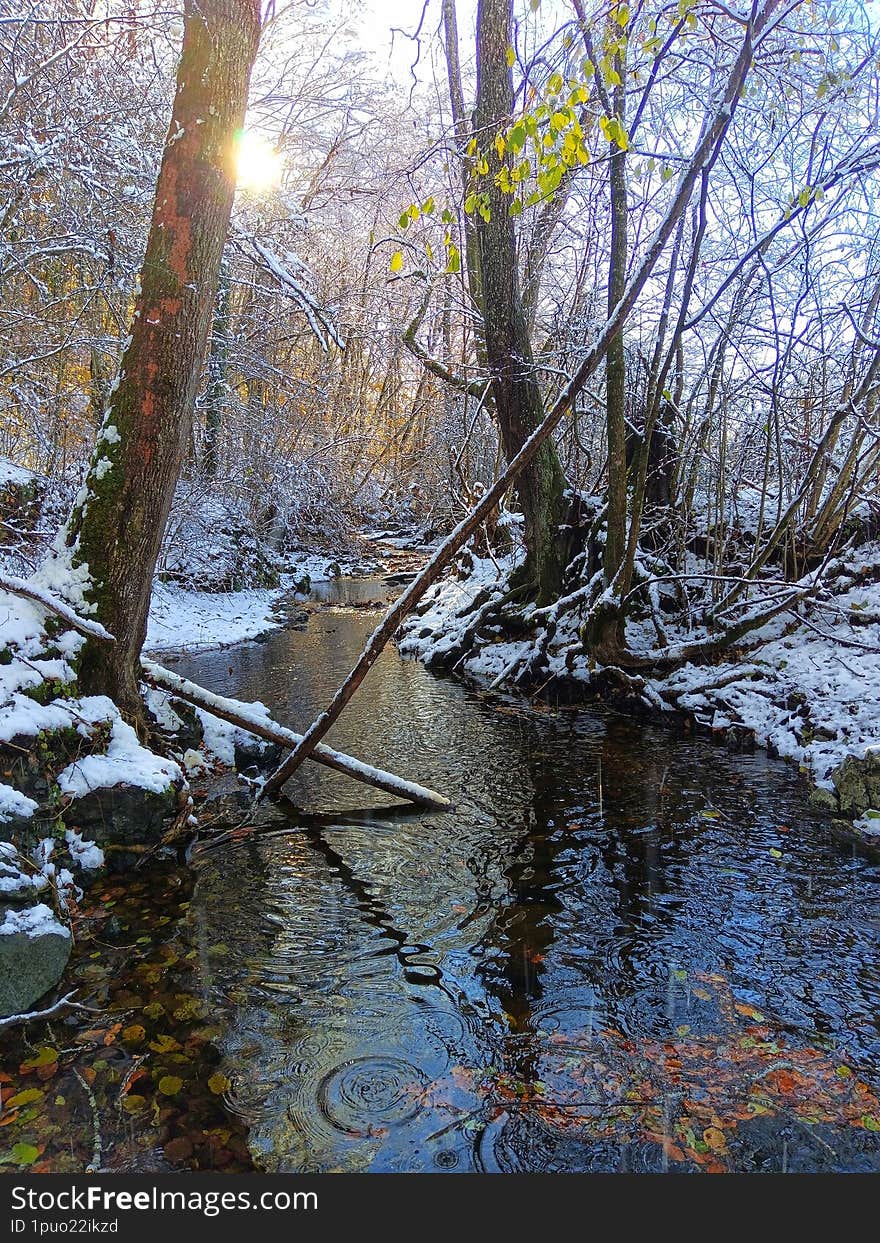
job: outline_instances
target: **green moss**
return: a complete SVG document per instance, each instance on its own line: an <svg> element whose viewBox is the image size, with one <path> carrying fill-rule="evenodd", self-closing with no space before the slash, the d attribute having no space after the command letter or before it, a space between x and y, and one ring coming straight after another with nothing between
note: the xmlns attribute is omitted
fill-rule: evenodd
<svg viewBox="0 0 880 1243"><path fill-rule="evenodd" d="M40 682L35 686L23 689L22 693L27 697L44 706L57 699L68 699L76 695L76 688L71 682L64 682L58 679L50 679Z"/></svg>

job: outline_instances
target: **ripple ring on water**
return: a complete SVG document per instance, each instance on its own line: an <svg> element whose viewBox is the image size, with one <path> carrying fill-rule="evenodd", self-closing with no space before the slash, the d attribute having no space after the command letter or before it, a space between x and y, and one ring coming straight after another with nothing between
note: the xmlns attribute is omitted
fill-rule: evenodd
<svg viewBox="0 0 880 1243"><path fill-rule="evenodd" d="M427 1076L418 1068L402 1059L390 1057L366 1057L342 1063L325 1075L318 1086L317 1097L321 1112L335 1128L353 1135L362 1135L375 1129L401 1125L415 1117L421 1108L421 1097L427 1082Z"/></svg>

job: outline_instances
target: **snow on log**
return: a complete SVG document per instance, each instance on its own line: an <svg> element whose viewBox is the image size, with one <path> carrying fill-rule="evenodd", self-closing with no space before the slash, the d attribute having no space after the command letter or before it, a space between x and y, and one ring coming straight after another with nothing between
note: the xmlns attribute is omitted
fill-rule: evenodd
<svg viewBox="0 0 880 1243"><path fill-rule="evenodd" d="M144 657L141 662L143 678L147 683L253 734L288 749L296 747L302 739L301 735L275 722L262 707L214 694ZM322 744L315 748L309 758L355 780L416 804L439 810L451 810L452 802L439 793L367 764Z"/></svg>

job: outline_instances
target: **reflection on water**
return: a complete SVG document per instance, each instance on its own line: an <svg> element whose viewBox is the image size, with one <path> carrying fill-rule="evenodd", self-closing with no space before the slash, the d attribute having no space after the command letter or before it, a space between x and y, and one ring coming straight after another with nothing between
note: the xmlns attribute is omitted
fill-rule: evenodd
<svg viewBox="0 0 880 1243"><path fill-rule="evenodd" d="M458 805L448 815L381 810L382 796L315 765L305 765L287 790L296 807L323 815L292 814L289 828L199 852L193 907L210 988L228 1023L223 1042L231 1108L248 1124L254 1157L266 1170L445 1170L880 1169L877 1087L879 970L877 866L831 836L827 823L810 810L793 769L759 756L745 757L593 710L538 710L471 691L388 650L329 737L333 745L446 792ZM314 615L305 633L278 633L266 643L196 657L177 666L214 690L268 703L281 720L301 729L327 699L362 647L376 614L330 608Z"/></svg>

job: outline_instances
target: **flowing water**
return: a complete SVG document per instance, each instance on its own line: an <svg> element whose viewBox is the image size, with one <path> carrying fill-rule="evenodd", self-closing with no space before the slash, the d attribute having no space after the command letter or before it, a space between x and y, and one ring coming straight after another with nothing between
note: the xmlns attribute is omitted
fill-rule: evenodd
<svg viewBox="0 0 880 1243"><path fill-rule="evenodd" d="M289 786L290 819L261 834L242 831L194 853L195 886L188 912L189 936L197 948L202 991L218 1021L229 1110L246 1130L255 1163L271 1171L880 1170L878 866L811 809L795 769L760 755L741 755L598 709L538 706L465 688L388 649L330 736L334 746L445 792L457 805L446 815L388 808L386 797L309 763ZM377 614L350 605L387 594L379 581L360 584L344 605L314 611L304 632L277 632L266 642L180 660L174 668L219 692L265 702L281 720L301 729L325 702L360 650Z"/></svg>

